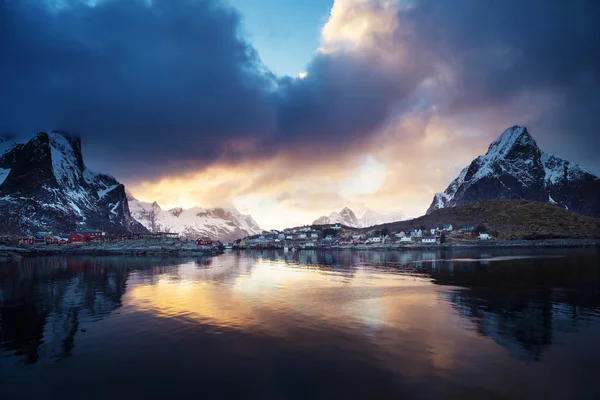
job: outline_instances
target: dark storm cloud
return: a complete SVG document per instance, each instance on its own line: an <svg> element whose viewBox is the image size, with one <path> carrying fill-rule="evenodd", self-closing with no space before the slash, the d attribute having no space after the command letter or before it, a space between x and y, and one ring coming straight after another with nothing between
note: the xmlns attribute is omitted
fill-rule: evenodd
<svg viewBox="0 0 600 400"><path fill-rule="evenodd" d="M273 81L268 72L263 72L254 50L238 37L239 15L211 0L154 0L150 8L144 0L105 1L91 8L78 1L65 2L69 7L56 10L49 9L45 2L33 0L4 0L1 4L1 51L0 72L2 82L0 127L6 131L30 133L48 127L80 132L90 153L104 151L103 158L120 164L127 163L140 167L140 173L153 163L193 164L197 160L211 161L218 156L218 148L225 139L258 135L269 128L272 112L263 100Z"/></svg>
<svg viewBox="0 0 600 400"><path fill-rule="evenodd" d="M484 105L500 108L513 97L523 93L545 94L559 100L554 107L543 114L531 126L533 132L562 150L564 155L595 164L596 171L600 171L597 150L600 146L600 44L600 2L593 0L554 1L542 0L451 0L419 0L414 8L400 14L399 19L416 26L416 45L427 47L441 61L449 64L457 79L451 90L444 94L451 111L464 111Z"/></svg>
<svg viewBox="0 0 600 400"><path fill-rule="evenodd" d="M150 3L142 0L103 0L92 8L80 0L65 1L60 9L50 9L45 1L3 1L2 6L2 33L0 70L2 82L0 128L9 133L29 133L48 128L57 128L82 134L85 152L94 160L102 160L109 172L125 177L148 176L205 165L218 159L232 160L270 155L290 144L321 148L353 143L383 121L390 108L414 84L396 75L382 74L368 57L341 52L336 55L319 55L311 62L308 79L275 78L261 63L253 48L238 36L239 15L216 0L154 0Z"/></svg>
<svg viewBox="0 0 600 400"><path fill-rule="evenodd" d="M0 130L25 135L46 128L59 128L83 134L85 152L102 170L130 179L196 168L218 160L234 161L248 157L265 157L282 150L295 154L325 154L332 150L352 150L393 114L420 107L428 98L413 103L415 89L443 63L456 79L433 96L444 113L469 111L484 105L501 108L512 98L529 90L563 99L563 103L540 117L531 128L538 139L542 135L551 143L566 143L564 155L583 162L597 158L593 145L600 148L599 77L600 37L596 24L600 17L600 1L420 0L398 14L400 28L396 38L384 39L381 48L402 47L409 50L396 67L379 58L387 51L341 51L316 55L309 65L307 79L277 78L263 66L253 48L239 34L240 16L217 0L103 0L92 8L80 0L63 0L61 9L50 9L43 0L0 0ZM506 126L524 122L511 119Z"/></svg>

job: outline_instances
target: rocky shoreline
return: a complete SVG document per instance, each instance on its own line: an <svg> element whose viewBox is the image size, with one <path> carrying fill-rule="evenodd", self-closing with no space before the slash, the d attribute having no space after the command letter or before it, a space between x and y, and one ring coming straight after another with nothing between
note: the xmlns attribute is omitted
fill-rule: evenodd
<svg viewBox="0 0 600 400"><path fill-rule="evenodd" d="M174 256L179 257L202 256L208 256L222 254L222 250L206 246L199 246L194 243L178 241L179 240L159 241L147 241L142 240L126 242L74 244L60 246L56 245L12 246L0 245L0 261L12 260L27 257L52 256L104 256L111 255L134 256Z"/></svg>

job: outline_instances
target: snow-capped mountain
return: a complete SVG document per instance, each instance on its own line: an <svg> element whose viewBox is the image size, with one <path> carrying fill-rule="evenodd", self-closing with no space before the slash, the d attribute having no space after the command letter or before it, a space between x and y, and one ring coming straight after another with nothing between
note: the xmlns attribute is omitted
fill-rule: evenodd
<svg viewBox="0 0 600 400"><path fill-rule="evenodd" d="M188 209L176 208L169 210L164 210L156 203L142 202L129 195L128 200L132 215L151 232L174 232L179 233L181 237L192 239L203 236L229 242L239 238L260 233L262 230L250 215L244 215L234 208L212 208L208 209L197 207Z"/></svg>
<svg viewBox="0 0 600 400"><path fill-rule="evenodd" d="M367 208L360 218L348 207L344 207L340 212L333 212L328 216L323 216L314 221L312 225L317 225L340 224L346 226L359 228L366 227L402 220L406 218L400 213L381 214Z"/></svg>
<svg viewBox="0 0 600 400"><path fill-rule="evenodd" d="M462 170L458 176L443 193L436 193L427 214L441 208L466 205L479 200L500 199L519 199L548 202L585 215L600 217L600 179L580 166L540 150L533 138L524 126L513 126L505 131L490 145L486 154L477 158L467 167Z"/></svg>
<svg viewBox="0 0 600 400"><path fill-rule="evenodd" d="M39 231L50 231L60 234L69 233L76 229L89 228L101 229L111 232L146 232L145 228L131 217L123 185L110 176L93 172L85 166L81 151L81 142L79 138L63 132L41 132L30 138L18 141L5 138L0 141L0 231L8 233L33 233Z"/></svg>

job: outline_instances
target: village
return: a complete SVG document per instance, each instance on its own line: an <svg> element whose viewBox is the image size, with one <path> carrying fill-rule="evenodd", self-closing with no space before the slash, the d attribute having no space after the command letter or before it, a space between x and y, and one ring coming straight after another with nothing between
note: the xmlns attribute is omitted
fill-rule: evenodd
<svg viewBox="0 0 600 400"><path fill-rule="evenodd" d="M330 226L307 226L282 230L264 231L258 235L243 237L231 243L226 243L205 236L194 239L180 237L178 233L166 232L122 235L109 233L96 229L77 230L67 235L57 235L50 232L39 232L33 235L5 234L0 234L0 243L7 245L20 246L47 246L84 245L90 243L107 243L141 241L158 241L168 239L190 243L194 243L198 246L226 249L280 249L297 250L321 248L371 247L375 248L382 245L414 246L435 245L457 241L474 240L491 240L490 234L472 226L464 226L456 229L450 224L435 228L416 227L411 231L389 232L385 229L368 234L363 232L351 230L346 227L337 224Z"/></svg>
<svg viewBox="0 0 600 400"><path fill-rule="evenodd" d="M449 224L434 228L416 227L408 232L401 231L397 232L390 232L386 229L368 233L352 230L337 224L330 226L307 226L279 231L275 230L265 231L261 234L247 237L238 240L232 244L232 248L249 249L278 248L292 250L300 250L322 248L359 248L406 247L413 246L418 247L439 245L445 243L480 240L485 241L492 239L491 235L483 229L472 226L463 226L457 229Z"/></svg>

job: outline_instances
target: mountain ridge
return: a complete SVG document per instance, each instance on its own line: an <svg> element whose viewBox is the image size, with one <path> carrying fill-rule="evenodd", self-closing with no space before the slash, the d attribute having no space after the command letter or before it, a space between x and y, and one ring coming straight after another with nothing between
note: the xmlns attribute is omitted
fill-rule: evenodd
<svg viewBox="0 0 600 400"><path fill-rule="evenodd" d="M313 221L312 225L328 225L339 224L350 227L357 228L363 228L379 224L401 220L405 218L404 214L399 213L381 214L371 209L367 208L359 218L350 208L346 206L339 212L333 212L328 216L322 216Z"/></svg>
<svg viewBox="0 0 600 400"><path fill-rule="evenodd" d="M233 207L225 208L207 208L195 207L187 209L177 207L164 211L157 202L145 202L138 200L129 193L128 199L133 217L151 232L172 232L179 233L182 238L191 239L206 236L212 239L230 242L241 237L257 234L262 231L252 216L243 214Z"/></svg>
<svg viewBox="0 0 600 400"><path fill-rule="evenodd" d="M444 192L436 193L427 213L443 208L467 205L480 200L507 199L518 199L551 203L568 210L595 217L600 217L600 179L579 165L542 151L524 126L515 125L505 131L491 143L485 155L479 156L460 172L457 178L453 180Z"/></svg>
<svg viewBox="0 0 600 400"><path fill-rule="evenodd" d="M81 151L81 141L78 136L58 131L42 131L24 140L6 139L0 140L0 227L8 233L33 233L37 231L49 231L65 234L77 229L92 228L102 229L109 232L146 232L145 228L131 217L125 192L125 187L112 176L95 172L86 168Z"/></svg>

